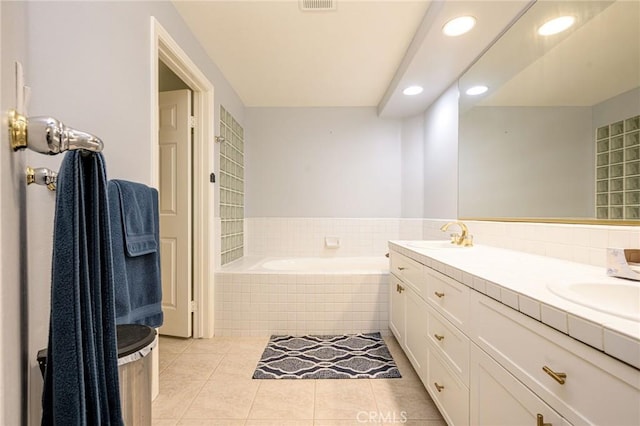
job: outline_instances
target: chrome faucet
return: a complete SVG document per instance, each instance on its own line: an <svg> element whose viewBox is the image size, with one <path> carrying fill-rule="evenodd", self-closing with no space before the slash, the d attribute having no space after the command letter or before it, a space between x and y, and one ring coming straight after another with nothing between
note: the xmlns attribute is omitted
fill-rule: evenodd
<svg viewBox="0 0 640 426"><path fill-rule="evenodd" d="M455 234L451 234L451 243L462 246L473 246L473 236L469 234L467 226L463 222L459 221L451 222L446 224L441 227L441 231L446 232L450 225L456 224L460 227L461 231L461 235Z"/></svg>

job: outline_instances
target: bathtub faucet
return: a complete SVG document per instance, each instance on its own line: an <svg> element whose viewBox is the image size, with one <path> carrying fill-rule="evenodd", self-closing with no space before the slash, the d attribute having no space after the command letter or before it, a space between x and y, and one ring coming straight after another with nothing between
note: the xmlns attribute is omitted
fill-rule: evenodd
<svg viewBox="0 0 640 426"><path fill-rule="evenodd" d="M456 245L468 247L473 245L473 236L469 234L467 226L463 222L459 221L451 222L446 224L441 227L441 231L446 232L450 225L456 224L460 227L461 231L461 235L455 234L451 234L451 243Z"/></svg>

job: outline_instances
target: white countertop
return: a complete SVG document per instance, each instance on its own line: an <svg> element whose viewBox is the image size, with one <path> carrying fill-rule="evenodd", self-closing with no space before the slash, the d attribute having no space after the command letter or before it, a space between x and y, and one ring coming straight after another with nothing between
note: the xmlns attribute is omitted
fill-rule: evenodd
<svg viewBox="0 0 640 426"><path fill-rule="evenodd" d="M572 282L625 283L640 286L640 282L608 277L604 268L510 250L480 245L468 247L437 249L412 247L409 241L389 241L390 248L442 273L525 314L635 367L640 369L640 321L620 317L568 301L551 292L546 286L556 283Z"/></svg>

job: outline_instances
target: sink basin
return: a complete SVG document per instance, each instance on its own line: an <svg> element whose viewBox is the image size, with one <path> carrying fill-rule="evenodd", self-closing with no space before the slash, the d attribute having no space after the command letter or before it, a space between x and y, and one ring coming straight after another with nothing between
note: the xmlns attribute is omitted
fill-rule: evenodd
<svg viewBox="0 0 640 426"><path fill-rule="evenodd" d="M455 249L466 248L463 246L453 244L448 240L426 240L422 241L411 241L406 243L407 246L424 249Z"/></svg>
<svg viewBox="0 0 640 426"><path fill-rule="evenodd" d="M550 291L558 296L575 303L603 312L623 318L640 321L640 282L636 283L631 281L627 282L622 281L620 282L584 282L564 284L556 284L547 286Z"/></svg>

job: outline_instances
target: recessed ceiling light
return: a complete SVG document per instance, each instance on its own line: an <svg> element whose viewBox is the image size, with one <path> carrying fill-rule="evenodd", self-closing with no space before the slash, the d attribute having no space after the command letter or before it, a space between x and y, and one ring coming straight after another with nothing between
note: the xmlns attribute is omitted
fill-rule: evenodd
<svg viewBox="0 0 640 426"><path fill-rule="evenodd" d="M485 93L488 89L488 87L483 85L478 85L467 89L465 93L468 95L474 96L479 95Z"/></svg>
<svg viewBox="0 0 640 426"><path fill-rule="evenodd" d="M443 26L442 31L445 35L450 36L458 36L468 32L475 26L476 20L473 16L462 16L453 19L449 21Z"/></svg>
<svg viewBox="0 0 640 426"><path fill-rule="evenodd" d="M415 85L414 86L410 86L406 88L403 90L403 94L406 95L411 96L419 94L423 92L423 87Z"/></svg>
<svg viewBox="0 0 640 426"><path fill-rule="evenodd" d="M550 35L556 34L566 30L574 24L575 20L575 16L562 16L548 21L541 26L538 30L538 34L545 36Z"/></svg>

